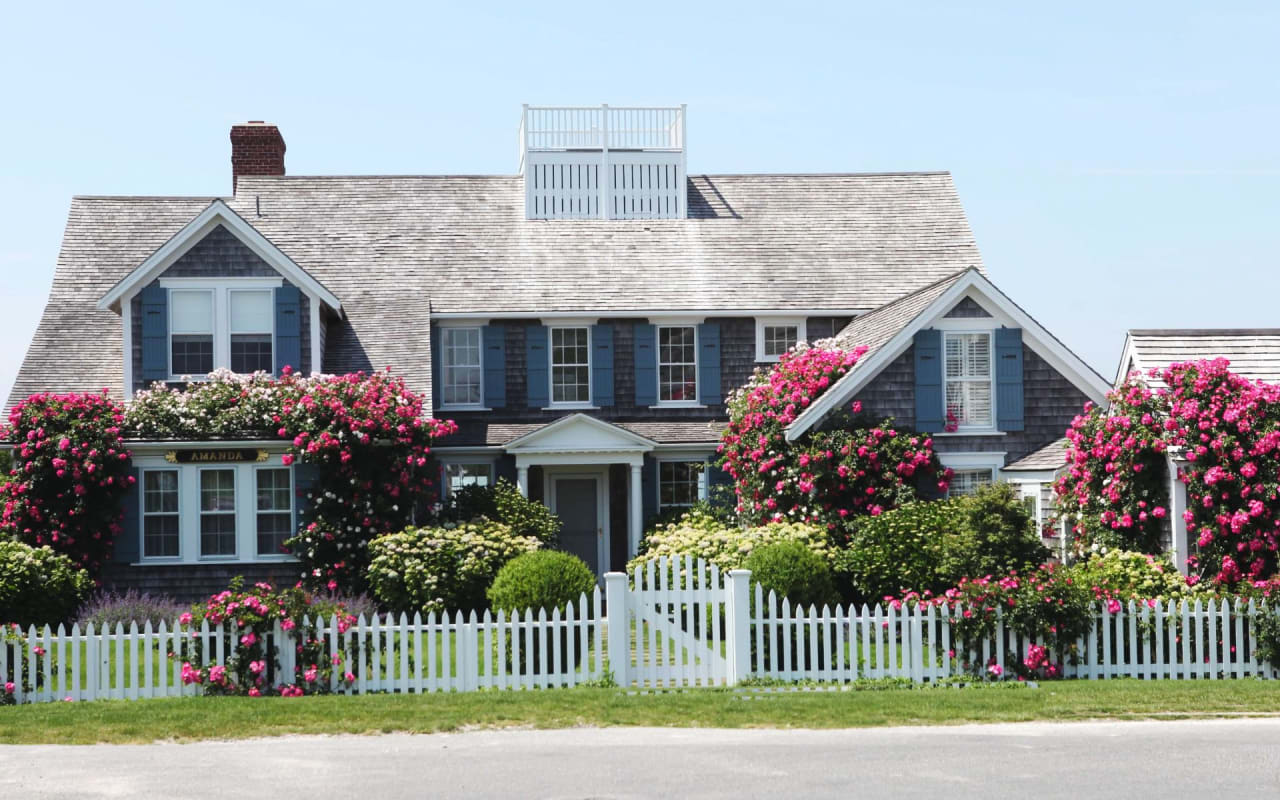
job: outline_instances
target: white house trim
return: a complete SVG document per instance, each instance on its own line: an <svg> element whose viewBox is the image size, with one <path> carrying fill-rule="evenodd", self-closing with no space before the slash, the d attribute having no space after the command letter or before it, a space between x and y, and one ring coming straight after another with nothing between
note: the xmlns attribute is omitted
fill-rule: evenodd
<svg viewBox="0 0 1280 800"><path fill-rule="evenodd" d="M993 316L983 319L993 329L1000 326L1020 328L1023 332L1023 342L1069 380L1095 403L1102 404L1110 387L1103 378L975 269L970 269L878 350L844 376L822 395L786 429L786 440L793 441L820 421L835 408L846 403L881 371L911 346L916 332L924 328L958 325L972 330L976 321L971 318L954 318L954 324L944 315L965 297L970 297Z"/></svg>
<svg viewBox="0 0 1280 800"><path fill-rule="evenodd" d="M223 226L252 251L304 292L312 301L319 300L340 313L341 301L221 200L217 199L153 253L97 302L98 310L114 310L162 273L219 225Z"/></svg>
<svg viewBox="0 0 1280 800"><path fill-rule="evenodd" d="M132 341L132 308L130 303L124 303L121 308L122 326L122 349L123 357L122 366L123 370L122 377L122 398L126 403L133 397L133 364Z"/></svg>
<svg viewBox="0 0 1280 800"><path fill-rule="evenodd" d="M755 318L756 344L755 362L760 363L774 363L780 361L781 355L768 356L765 352L765 327L776 327L795 326L797 333L797 344L807 341L806 327L807 323L807 318L800 316L774 316L762 315Z"/></svg>

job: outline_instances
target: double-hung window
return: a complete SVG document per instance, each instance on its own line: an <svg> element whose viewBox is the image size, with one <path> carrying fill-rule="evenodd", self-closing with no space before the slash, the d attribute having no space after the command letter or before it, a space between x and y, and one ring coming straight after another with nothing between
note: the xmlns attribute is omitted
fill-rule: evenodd
<svg viewBox="0 0 1280 800"><path fill-rule="evenodd" d="M585 327L551 327L550 332L550 366L551 400L553 404L590 404L590 328Z"/></svg>
<svg viewBox="0 0 1280 800"><path fill-rule="evenodd" d="M292 534L292 498L291 471L287 468L260 468L255 471L256 491L256 521L257 555L262 556L280 555L284 550L284 543Z"/></svg>
<svg viewBox="0 0 1280 800"><path fill-rule="evenodd" d="M199 507L200 549L201 556L236 556L236 469L201 469L199 475L200 503Z"/></svg>
<svg viewBox="0 0 1280 800"><path fill-rule="evenodd" d="M993 480L993 472L989 467L980 469L962 469L954 470L949 486L949 496L958 496L974 494L981 486L992 484Z"/></svg>
<svg viewBox="0 0 1280 800"><path fill-rule="evenodd" d="M452 462L444 465L444 476L449 495L453 494L465 487L470 486L486 487L492 485L493 481L492 477L493 467L491 462L462 463Z"/></svg>
<svg viewBox="0 0 1280 800"><path fill-rule="evenodd" d="M696 402L698 397L697 388L697 355L696 326L661 326L657 328L658 346L657 362L658 368L658 399L660 403Z"/></svg>
<svg viewBox="0 0 1280 800"><path fill-rule="evenodd" d="M704 481L706 464L701 461L660 461L659 466L659 510L663 511L673 508L687 508L705 497Z"/></svg>
<svg viewBox="0 0 1280 800"><path fill-rule="evenodd" d="M202 377L214 370L214 291L202 289L170 291L170 375Z"/></svg>
<svg viewBox="0 0 1280 800"><path fill-rule="evenodd" d="M945 337L945 401L949 422L954 416L954 423L961 429L988 429L994 426L993 402L992 334L988 332L968 332L956 333L946 332Z"/></svg>
<svg viewBox="0 0 1280 800"><path fill-rule="evenodd" d="M441 390L441 399L445 406L480 406L482 398L482 358L481 331L479 327L447 327L441 329L442 373L444 385Z"/></svg>
<svg viewBox="0 0 1280 800"><path fill-rule="evenodd" d="M272 355L274 306L272 292L268 290L231 290L229 294L230 368L233 372L245 374L261 371L271 373L274 368Z"/></svg>
<svg viewBox="0 0 1280 800"><path fill-rule="evenodd" d="M143 472L143 507L142 511L143 527L143 556L150 558L171 558L180 556L180 516L178 471L171 469L158 470L147 470Z"/></svg>
<svg viewBox="0 0 1280 800"><path fill-rule="evenodd" d="M775 362L804 339L804 319L794 319L759 318L757 322L756 335L757 353L756 358L757 362Z"/></svg>

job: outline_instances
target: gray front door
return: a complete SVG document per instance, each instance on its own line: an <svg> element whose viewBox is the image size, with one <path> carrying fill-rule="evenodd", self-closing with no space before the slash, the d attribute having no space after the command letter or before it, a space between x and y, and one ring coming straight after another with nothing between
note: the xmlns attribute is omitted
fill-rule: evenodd
<svg viewBox="0 0 1280 800"><path fill-rule="evenodd" d="M559 535L559 548L579 557L596 573L600 574L599 555L599 540L600 534L597 491L597 478L559 478L554 481L556 513L562 521L562 528Z"/></svg>

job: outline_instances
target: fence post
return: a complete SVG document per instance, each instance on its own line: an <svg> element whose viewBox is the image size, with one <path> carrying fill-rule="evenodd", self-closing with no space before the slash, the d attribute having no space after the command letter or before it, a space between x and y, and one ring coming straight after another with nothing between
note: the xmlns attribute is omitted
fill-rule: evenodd
<svg viewBox="0 0 1280 800"><path fill-rule="evenodd" d="M750 607L749 598L750 570L738 569L728 572L729 584L726 600L726 640L727 668L726 683L731 686L735 685L750 673L749 625Z"/></svg>
<svg viewBox="0 0 1280 800"><path fill-rule="evenodd" d="M631 662L630 641L630 629L627 576L620 572L607 572L605 576L607 625L608 631L607 657L616 683L623 688L630 685L629 667ZM599 654L598 659L603 657L607 654Z"/></svg>

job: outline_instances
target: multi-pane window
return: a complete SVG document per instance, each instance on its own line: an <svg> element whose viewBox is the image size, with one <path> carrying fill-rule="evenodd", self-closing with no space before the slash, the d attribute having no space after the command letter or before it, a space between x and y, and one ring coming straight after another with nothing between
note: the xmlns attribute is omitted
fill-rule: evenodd
<svg viewBox="0 0 1280 800"><path fill-rule="evenodd" d="M697 397L696 330L694 326L663 326L658 328L658 398L660 402L695 402Z"/></svg>
<svg viewBox="0 0 1280 800"><path fill-rule="evenodd" d="M776 325L764 324L762 333L763 355L766 360L776 360L795 346L799 340L798 326L792 325Z"/></svg>
<svg viewBox="0 0 1280 800"><path fill-rule="evenodd" d="M659 502L660 510L691 506L703 496L703 480L706 464L700 461L665 461L659 463Z"/></svg>
<svg viewBox="0 0 1280 800"><path fill-rule="evenodd" d="M172 290L169 295L170 319L171 375L202 377L213 370L214 354L213 340L214 334L213 292L208 290Z"/></svg>
<svg viewBox="0 0 1280 800"><path fill-rule="evenodd" d="M473 486L486 487L492 485L492 465L488 463L447 463L444 468L446 484L450 495L467 486Z"/></svg>
<svg viewBox="0 0 1280 800"><path fill-rule="evenodd" d="M479 405L481 401L482 360L481 332L479 327L463 328L442 328L441 335L441 346L443 361L443 375L442 400L445 405Z"/></svg>
<svg viewBox="0 0 1280 800"><path fill-rule="evenodd" d="M284 550L284 541L292 536L292 494L290 470L286 468L256 469L256 520L257 552L259 556L278 555Z"/></svg>
<svg viewBox="0 0 1280 800"><path fill-rule="evenodd" d="M949 496L957 496L973 494L980 487L992 483L992 470L987 468L971 469L954 470L949 486Z"/></svg>
<svg viewBox="0 0 1280 800"><path fill-rule="evenodd" d="M199 474L200 503L199 507L200 529L200 555L205 556L227 556L236 554L236 524L235 469L203 469Z"/></svg>
<svg viewBox="0 0 1280 800"><path fill-rule="evenodd" d="M236 290L229 293L230 369L237 373L249 373L260 371L271 373L274 367L272 358L273 306L273 293L269 290Z"/></svg>
<svg viewBox="0 0 1280 800"><path fill-rule="evenodd" d="M585 327L556 327L550 329L551 359L551 398L553 403L586 403L590 401L589 329Z"/></svg>
<svg viewBox="0 0 1280 800"><path fill-rule="evenodd" d="M946 410L958 427L979 428L990 428L993 423L992 399L993 395L992 370L991 333L946 333L945 338L945 376Z"/></svg>
<svg viewBox="0 0 1280 800"><path fill-rule="evenodd" d="M143 473L143 557L178 557L180 540L178 470L148 470Z"/></svg>

